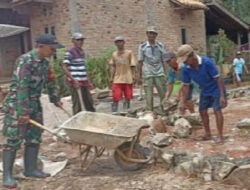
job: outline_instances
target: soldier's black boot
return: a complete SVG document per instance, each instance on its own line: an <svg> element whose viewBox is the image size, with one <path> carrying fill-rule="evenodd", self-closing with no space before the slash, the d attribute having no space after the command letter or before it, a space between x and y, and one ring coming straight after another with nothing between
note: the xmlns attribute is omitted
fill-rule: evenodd
<svg viewBox="0 0 250 190"><path fill-rule="evenodd" d="M118 102L113 102L112 105L112 114L114 115L118 114Z"/></svg>
<svg viewBox="0 0 250 190"><path fill-rule="evenodd" d="M30 144L25 146L24 159L24 174L26 177L41 178L45 178L50 176L50 174L46 173L45 173L39 169L38 170L37 164L39 148L39 145L37 144Z"/></svg>
<svg viewBox="0 0 250 190"><path fill-rule="evenodd" d="M14 163L16 155L16 150L8 150L4 149L3 152L3 187L10 189L12 188L16 188L17 186L17 181L13 178L12 173Z"/></svg>

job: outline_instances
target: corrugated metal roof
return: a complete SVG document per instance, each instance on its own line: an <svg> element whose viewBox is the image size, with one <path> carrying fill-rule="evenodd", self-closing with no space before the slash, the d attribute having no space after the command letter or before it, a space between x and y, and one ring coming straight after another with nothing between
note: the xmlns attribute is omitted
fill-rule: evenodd
<svg viewBox="0 0 250 190"><path fill-rule="evenodd" d="M12 25L0 24L0 38L3 38L12 36L17 35L26 31L30 29L26 27Z"/></svg>

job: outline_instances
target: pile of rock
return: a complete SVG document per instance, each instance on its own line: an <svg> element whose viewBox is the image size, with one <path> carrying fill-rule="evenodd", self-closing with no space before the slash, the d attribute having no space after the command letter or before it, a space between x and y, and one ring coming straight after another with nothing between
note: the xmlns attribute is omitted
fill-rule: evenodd
<svg viewBox="0 0 250 190"><path fill-rule="evenodd" d="M211 181L215 180L218 181L222 181L227 184L238 185L249 188L250 184L248 177L246 177L250 175L250 158L240 159L235 160L229 159L226 155L222 154L206 157L205 157L200 154L191 154L171 151L167 152L162 151L159 155L162 160L164 161L165 165L168 169L168 170L172 171L177 174L192 177L197 177L202 179L205 181Z"/></svg>

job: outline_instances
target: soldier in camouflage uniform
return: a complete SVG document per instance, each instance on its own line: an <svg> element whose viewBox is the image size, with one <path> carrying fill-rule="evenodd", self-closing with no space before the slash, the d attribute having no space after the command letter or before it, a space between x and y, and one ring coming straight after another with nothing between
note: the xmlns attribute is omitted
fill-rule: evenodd
<svg viewBox="0 0 250 190"><path fill-rule="evenodd" d="M2 131L4 136L6 137L6 141L3 152L3 186L9 188L13 188L17 186L16 180L12 176L12 170L17 150L19 149L24 139L25 141L24 164L24 175L28 177L43 178L50 176L37 168L37 160L39 148L41 141L42 130L28 124L30 118L40 123L43 123L42 110L40 99L43 87L47 87L50 101L59 107L62 105L58 97L56 97L54 90L55 89L54 78L50 70L48 61L46 58L54 54L55 49L62 46L53 40L55 40L54 36L46 34L37 38L37 47L31 51L19 57L16 63L14 72L10 87L10 91L6 97L4 102L4 106L3 110L5 114L4 122Z"/></svg>

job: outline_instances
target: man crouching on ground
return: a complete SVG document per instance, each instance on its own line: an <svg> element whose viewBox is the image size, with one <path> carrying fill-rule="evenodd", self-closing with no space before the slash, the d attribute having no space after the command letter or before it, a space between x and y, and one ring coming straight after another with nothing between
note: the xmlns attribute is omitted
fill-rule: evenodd
<svg viewBox="0 0 250 190"><path fill-rule="evenodd" d="M199 106L199 110L205 130L205 135L202 140L211 140L211 133L209 123L208 108L213 107L214 111L218 133L218 138L217 143L223 143L223 121L224 123L223 115L221 109L226 107L227 103L225 96L225 88L221 78L220 77L217 69L213 61L207 57L203 56L200 56L196 54L191 46L186 44L181 46L178 50L177 57L178 57L177 62L186 64L181 69L181 80L184 85L183 90L183 95L181 99L180 108L182 112L185 107L185 103L188 93L189 89L189 85L192 80L198 84L201 90Z"/></svg>

